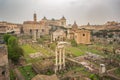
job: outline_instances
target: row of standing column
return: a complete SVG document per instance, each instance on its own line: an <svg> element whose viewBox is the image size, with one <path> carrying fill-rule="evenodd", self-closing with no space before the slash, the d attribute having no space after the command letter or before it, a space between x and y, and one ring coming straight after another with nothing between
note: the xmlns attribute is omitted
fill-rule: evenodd
<svg viewBox="0 0 120 80"><path fill-rule="evenodd" d="M33 39L35 42L37 38L40 38L40 31L38 30L39 31L33 30Z"/></svg>
<svg viewBox="0 0 120 80"><path fill-rule="evenodd" d="M63 48L57 48L56 51L56 59L55 70L55 74L57 71L61 71L60 70L65 68L65 49Z"/></svg>

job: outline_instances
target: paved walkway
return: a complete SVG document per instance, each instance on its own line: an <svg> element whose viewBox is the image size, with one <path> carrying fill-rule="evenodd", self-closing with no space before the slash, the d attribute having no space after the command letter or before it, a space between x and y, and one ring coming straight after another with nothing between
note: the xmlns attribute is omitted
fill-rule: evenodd
<svg viewBox="0 0 120 80"><path fill-rule="evenodd" d="M18 79L19 80L25 80L24 76L22 75L20 71L16 68L17 69L14 69L15 72Z"/></svg>

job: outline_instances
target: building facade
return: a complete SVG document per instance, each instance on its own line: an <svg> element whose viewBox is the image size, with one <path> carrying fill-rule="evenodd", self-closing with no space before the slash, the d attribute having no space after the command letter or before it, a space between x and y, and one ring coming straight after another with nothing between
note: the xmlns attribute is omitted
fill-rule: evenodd
<svg viewBox="0 0 120 80"><path fill-rule="evenodd" d="M90 39L90 31L83 29L81 29L77 31L74 33L74 38L77 44L91 44Z"/></svg>
<svg viewBox="0 0 120 80"><path fill-rule="evenodd" d="M105 24L101 25L90 25L90 23L89 23L86 25L84 25L80 26L80 29L85 28L85 29L98 31L103 30L120 30L120 23L113 21L107 21Z"/></svg>
<svg viewBox="0 0 120 80"><path fill-rule="evenodd" d="M51 26L62 26L66 27L66 19L63 15L63 17L59 19L56 19L52 18L51 20L46 18L46 17L43 18L40 22L40 23L45 24Z"/></svg>
<svg viewBox="0 0 120 80"><path fill-rule="evenodd" d="M65 27L66 25L66 20L64 16L60 19L58 20L52 19L50 20L45 17L41 20L39 21L37 21L37 16L35 12L33 16L33 21L24 21L23 24L23 31L25 35L32 35L33 39L36 40L37 38L41 38L39 37L43 35L48 35L49 33L50 28L51 30L51 26L61 26Z"/></svg>
<svg viewBox="0 0 120 80"><path fill-rule="evenodd" d="M90 31L85 29L79 29L77 24L76 23L75 21L74 24L73 23L72 28L69 28L67 32L67 38L70 39L75 40L77 44L91 44L90 39L91 35L90 37Z"/></svg>
<svg viewBox="0 0 120 80"><path fill-rule="evenodd" d="M66 33L61 29L57 29L59 30L54 31L51 36L53 42L54 41L64 41L66 38Z"/></svg>
<svg viewBox="0 0 120 80"><path fill-rule="evenodd" d="M20 27L17 26L19 25L12 23L4 22L0 22L0 33L9 33L18 34L16 35L20 34Z"/></svg>
<svg viewBox="0 0 120 80"><path fill-rule="evenodd" d="M35 12L33 16L33 21L24 21L23 26L23 32L25 35L29 35L32 36L32 37L35 42L38 37L39 39L42 33L43 32L47 32L45 34L48 34L48 31L45 30L47 29L42 29L43 26L40 24L41 23L37 21L37 16ZM44 27L45 27L45 26L44 25Z"/></svg>

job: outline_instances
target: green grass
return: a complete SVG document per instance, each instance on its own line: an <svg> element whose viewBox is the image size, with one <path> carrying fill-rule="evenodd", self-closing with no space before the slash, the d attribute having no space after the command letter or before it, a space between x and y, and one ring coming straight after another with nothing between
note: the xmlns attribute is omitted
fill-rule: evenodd
<svg viewBox="0 0 120 80"><path fill-rule="evenodd" d="M48 48L41 47L41 46L37 44L34 44L32 45L34 48L35 49L39 52L43 53L44 56L49 56L53 54L48 50Z"/></svg>
<svg viewBox="0 0 120 80"><path fill-rule="evenodd" d="M80 71L85 71L85 68L83 67L75 67L74 70L79 72Z"/></svg>
<svg viewBox="0 0 120 80"><path fill-rule="evenodd" d="M38 61L36 60L41 60L41 56L40 58L35 58L33 59L32 57L31 59L29 55L32 54L37 53L35 52L40 52L43 56L44 57L51 56L53 54L46 48L41 47L39 44L25 44L21 46L24 51L24 56L26 60L27 63L32 63Z"/></svg>
<svg viewBox="0 0 120 80"><path fill-rule="evenodd" d="M39 52L37 50L32 47L32 46L28 44L25 44L21 46L24 51L24 56L25 58L27 63L32 63L40 59L38 58L33 59L29 57L29 54L34 54L35 52Z"/></svg>
<svg viewBox="0 0 120 80"><path fill-rule="evenodd" d="M67 50L67 51L71 53L75 56L80 56L84 54L84 52L83 52L79 49L75 47L70 47L65 49Z"/></svg>
<svg viewBox="0 0 120 80"><path fill-rule="evenodd" d="M86 45L80 44L82 45L78 45L77 48L78 48L83 52L85 52L83 53L89 52L100 55L105 56L105 53L104 55L101 49L102 49L102 46L99 46L95 44L93 45ZM97 50L97 48L98 48L98 49Z"/></svg>
<svg viewBox="0 0 120 80"><path fill-rule="evenodd" d="M90 74L84 67L75 67L77 66L73 67L73 70L77 72L79 72L86 75L87 76L91 75Z"/></svg>
<svg viewBox="0 0 120 80"><path fill-rule="evenodd" d="M22 47L24 51L25 55L28 55L32 53L40 52L44 54L44 55L48 55L51 54L50 51L49 52L47 48L44 48L37 44L31 44L33 45L27 44L24 45L22 45Z"/></svg>
<svg viewBox="0 0 120 80"><path fill-rule="evenodd" d="M57 46L56 43L56 42L50 44L50 49L55 50L56 46Z"/></svg>
<svg viewBox="0 0 120 80"><path fill-rule="evenodd" d="M37 52L37 50L36 50L29 45L30 44L24 44L26 45L22 45L22 49L23 49L25 54L28 54Z"/></svg>
<svg viewBox="0 0 120 80"><path fill-rule="evenodd" d="M76 56L80 56L86 53L87 52L97 53L98 51L94 49L91 49L86 45L81 44L76 47L70 47L66 49L67 51L71 53L75 56L78 57Z"/></svg>
<svg viewBox="0 0 120 80"><path fill-rule="evenodd" d="M29 63L33 63L37 61L40 61L42 59L40 58L34 58L26 57L26 62Z"/></svg>
<svg viewBox="0 0 120 80"><path fill-rule="evenodd" d="M31 80L36 74L33 70L31 65L27 66L21 67L18 68L22 74L25 78L25 80Z"/></svg>
<svg viewBox="0 0 120 80"><path fill-rule="evenodd" d="M101 49L102 49L102 45L100 45L100 46L95 44L93 45L88 45L80 44L75 47L69 47L65 50L67 50L67 52L72 53L75 57L80 56L86 53L86 52L90 52L96 54L103 56L105 56L105 55ZM98 49L97 50L97 48L98 48Z"/></svg>

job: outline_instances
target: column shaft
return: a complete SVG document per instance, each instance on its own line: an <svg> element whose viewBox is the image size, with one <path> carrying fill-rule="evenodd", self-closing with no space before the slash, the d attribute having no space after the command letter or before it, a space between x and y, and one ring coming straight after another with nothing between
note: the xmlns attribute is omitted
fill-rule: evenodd
<svg viewBox="0 0 120 80"><path fill-rule="evenodd" d="M36 30L33 30L33 40L36 41Z"/></svg>
<svg viewBox="0 0 120 80"><path fill-rule="evenodd" d="M55 52L56 56L56 65L58 65L58 55L57 48Z"/></svg>
<svg viewBox="0 0 120 80"><path fill-rule="evenodd" d="M58 55L58 49L56 47L55 54L55 58L56 56L55 62L56 60L55 67L55 73L57 73L58 67L58 58L59 60Z"/></svg>
<svg viewBox="0 0 120 80"><path fill-rule="evenodd" d="M65 67L65 48L63 48L63 67Z"/></svg>
<svg viewBox="0 0 120 80"><path fill-rule="evenodd" d="M61 60L62 60L61 56L62 52L61 53L62 50L60 48L59 52L60 50L59 57L59 65L60 69L59 67L60 71L62 67L61 66Z"/></svg>

